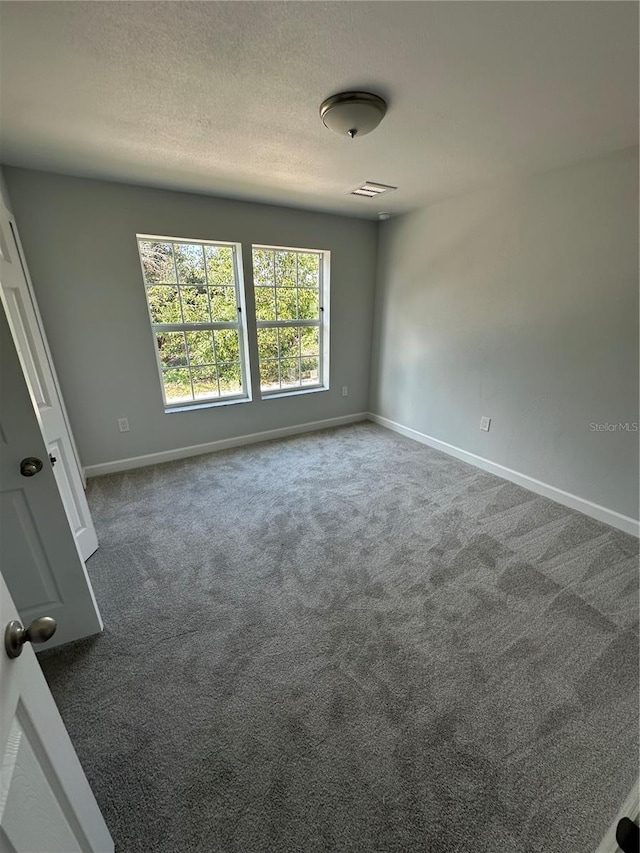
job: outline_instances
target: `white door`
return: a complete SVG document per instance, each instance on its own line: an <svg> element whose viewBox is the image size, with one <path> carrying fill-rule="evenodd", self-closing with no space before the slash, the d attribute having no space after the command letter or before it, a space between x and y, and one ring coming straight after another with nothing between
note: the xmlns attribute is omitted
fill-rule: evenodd
<svg viewBox="0 0 640 853"><path fill-rule="evenodd" d="M55 375L30 281L15 222L4 200L0 201L0 293L39 423L47 448L47 454L55 459L54 472L66 513L82 559L86 560L98 548L98 541L84 491L79 462Z"/></svg>
<svg viewBox="0 0 640 853"><path fill-rule="evenodd" d="M19 657L11 660L4 650L4 635L7 624L19 617L0 573L0 683L2 687L0 694L0 852L12 853L113 853L114 845L54 701L30 644L26 642Z"/></svg>
<svg viewBox="0 0 640 853"><path fill-rule="evenodd" d="M28 623L44 611L59 622L54 644L70 641L102 631L102 622L87 573L70 529L51 465L4 312L0 305L0 552L3 558L3 573L23 622ZM32 476L24 476L34 470L22 462L31 456L43 464L40 471Z"/></svg>

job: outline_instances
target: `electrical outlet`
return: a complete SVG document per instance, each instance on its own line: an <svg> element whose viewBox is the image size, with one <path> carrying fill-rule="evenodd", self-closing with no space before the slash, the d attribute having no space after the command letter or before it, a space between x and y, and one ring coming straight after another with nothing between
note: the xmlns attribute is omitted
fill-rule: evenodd
<svg viewBox="0 0 640 853"><path fill-rule="evenodd" d="M118 427L120 432L125 432L129 431L129 425L128 418L119 418L117 422L118 422Z"/></svg>
<svg viewBox="0 0 640 853"><path fill-rule="evenodd" d="M490 430L491 418L484 416L482 416L480 422L480 429L487 432Z"/></svg>
<svg viewBox="0 0 640 853"><path fill-rule="evenodd" d="M343 397L347 397L348 395L348 386L342 386L342 395Z"/></svg>

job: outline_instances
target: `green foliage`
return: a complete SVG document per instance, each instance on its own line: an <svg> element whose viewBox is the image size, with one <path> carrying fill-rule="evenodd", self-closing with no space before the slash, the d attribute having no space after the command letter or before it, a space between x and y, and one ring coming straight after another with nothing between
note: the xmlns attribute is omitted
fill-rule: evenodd
<svg viewBox="0 0 640 853"><path fill-rule="evenodd" d="M274 274L275 280L274 282L276 287L297 287L297 268L296 253L281 251L274 251Z"/></svg>
<svg viewBox="0 0 640 853"><path fill-rule="evenodd" d="M283 386L305 384L316 384L319 379L319 327L296 327L262 328L258 329L258 347L260 359L260 367L261 387L265 390ZM295 359L296 367L292 366Z"/></svg>
<svg viewBox="0 0 640 853"><path fill-rule="evenodd" d="M319 288L320 255L315 253L298 253L298 284L301 287L314 288Z"/></svg>
<svg viewBox="0 0 640 853"><path fill-rule="evenodd" d="M139 241L140 250L152 322L156 325L222 322L236 323L238 318L233 251L231 247L154 241ZM167 399L172 401L239 393L241 389L239 330L231 328L217 331L156 332L156 337Z"/></svg>
<svg viewBox="0 0 640 853"><path fill-rule="evenodd" d="M139 241L139 249L142 262L145 280L146 284L159 283L177 283L173 255L172 243L145 241Z"/></svg>
<svg viewBox="0 0 640 853"><path fill-rule="evenodd" d="M209 330L196 332L186 332L185 335L191 363L202 365L214 364L216 360L213 341L213 333Z"/></svg>
<svg viewBox="0 0 640 853"><path fill-rule="evenodd" d="M303 327L301 330L301 354L304 356L308 356L319 355L319 327Z"/></svg>
<svg viewBox="0 0 640 853"><path fill-rule="evenodd" d="M210 287L227 286L233 287L235 282L233 259L233 252L231 247L211 246L205 246L205 252L207 275L208 282Z"/></svg>
<svg viewBox="0 0 640 853"><path fill-rule="evenodd" d="M274 276L273 271L274 251L267 249L253 249L252 256L254 285L257 287L262 286L274 286Z"/></svg>
<svg viewBox="0 0 640 853"><path fill-rule="evenodd" d="M163 242L139 240L139 248L146 285L157 284L205 285L212 287L234 287L235 283L233 252L231 247L224 246Z"/></svg>
<svg viewBox="0 0 640 853"><path fill-rule="evenodd" d="M320 312L319 295L320 253L265 249L253 249L256 316L259 321L295 321L300 319L317 321L318 326L258 329L261 386L266 389L317 383L319 376L319 334ZM154 326L208 323L238 323L238 314L233 251L231 247L162 241L142 240L139 244L151 318ZM240 393L242 389L239 333L236 327L213 331L208 329L173 332L155 331L167 399L171 402Z"/></svg>
<svg viewBox="0 0 640 853"><path fill-rule="evenodd" d="M209 292L212 316L215 322L237 322L238 316L235 287L226 287L220 287L210 288Z"/></svg>
<svg viewBox="0 0 640 853"><path fill-rule="evenodd" d="M319 273L320 255L316 253L303 253L266 249L253 249L253 263L257 320L264 321L306 319L319 319Z"/></svg>
<svg viewBox="0 0 640 853"><path fill-rule="evenodd" d="M161 364L163 368L166 388L168 397L182 397L191 395L188 366L190 362L194 385L194 393L212 395L217 395L217 379L220 379L220 393L239 393L241 382L239 333L236 329L181 332L165 332L156 334L157 342ZM182 367L186 369L175 370Z"/></svg>
<svg viewBox="0 0 640 853"><path fill-rule="evenodd" d="M275 288L255 287L256 319L260 321L268 321L275 320L276 316L275 309Z"/></svg>
<svg viewBox="0 0 640 853"><path fill-rule="evenodd" d="M147 286L147 295L152 321L155 324L182 323L182 316L177 286L155 285Z"/></svg>
<svg viewBox="0 0 640 853"><path fill-rule="evenodd" d="M185 323L206 323L211 322L208 291L206 287L202 286L198 287L180 286L179 290L184 322Z"/></svg>
<svg viewBox="0 0 640 853"><path fill-rule="evenodd" d="M205 284L204 254L203 246L195 244L188 244L174 243L173 247L178 278L178 283L182 285L193 284Z"/></svg>
<svg viewBox="0 0 640 853"><path fill-rule="evenodd" d="M319 284L320 254L268 249L253 249L253 265L257 319L264 322L277 321L294 321L300 319L320 321ZM291 327L258 329L258 345L261 386L263 390L317 383L319 379L319 327Z"/></svg>
<svg viewBox="0 0 640 853"><path fill-rule="evenodd" d="M299 361L296 359L282 359L280 363L281 375L281 385L284 386L299 385Z"/></svg>

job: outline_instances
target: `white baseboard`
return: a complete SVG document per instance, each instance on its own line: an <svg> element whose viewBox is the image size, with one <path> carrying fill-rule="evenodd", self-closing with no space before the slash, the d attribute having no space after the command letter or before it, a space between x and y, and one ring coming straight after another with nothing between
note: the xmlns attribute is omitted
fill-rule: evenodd
<svg viewBox="0 0 640 853"><path fill-rule="evenodd" d="M147 466L236 447L269 441L275 439L367 420L369 416L364 412L285 427L214 441L203 444L176 449L86 466L84 472L87 478L99 476Z"/></svg>
<svg viewBox="0 0 640 853"><path fill-rule="evenodd" d="M634 519L516 471L477 455L402 425L380 415L369 413L369 419L380 425L459 459L476 467L519 485L531 491L637 537L640 536L640 522Z"/></svg>

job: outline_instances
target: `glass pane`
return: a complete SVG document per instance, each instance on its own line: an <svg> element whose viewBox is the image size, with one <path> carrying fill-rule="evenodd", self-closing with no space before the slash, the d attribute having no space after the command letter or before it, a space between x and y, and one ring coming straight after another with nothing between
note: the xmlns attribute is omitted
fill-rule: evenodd
<svg viewBox="0 0 640 853"><path fill-rule="evenodd" d="M298 285L301 287L319 287L319 261L320 257L318 254L304 253L298 254Z"/></svg>
<svg viewBox="0 0 640 853"><path fill-rule="evenodd" d="M298 359L284 359L280 361L281 375L281 383L282 387L295 385L299 385L299 368L300 364Z"/></svg>
<svg viewBox="0 0 640 853"><path fill-rule="evenodd" d="M275 360L265 361L260 360L260 371L261 391L280 389L279 374L279 361Z"/></svg>
<svg viewBox="0 0 640 853"><path fill-rule="evenodd" d="M296 252L277 251L275 254L275 282L276 286L287 286L294 287L297 285L296 264Z"/></svg>
<svg viewBox="0 0 640 853"><path fill-rule="evenodd" d="M172 369L163 371L163 378L166 398L168 403L185 402L189 402L193 399L188 369Z"/></svg>
<svg viewBox="0 0 640 853"><path fill-rule="evenodd" d="M253 249L253 273L255 286L274 286L273 264L274 260L274 254L272 250L258 249Z"/></svg>
<svg viewBox="0 0 640 853"><path fill-rule="evenodd" d="M214 322L237 322L238 316L235 288L229 287L216 287L210 289L210 293L212 317Z"/></svg>
<svg viewBox="0 0 640 853"><path fill-rule="evenodd" d="M215 339L216 355L218 363L223 362L238 362L240 359L239 336L238 330L232 329L228 330L215 330Z"/></svg>
<svg viewBox="0 0 640 853"><path fill-rule="evenodd" d="M280 358L293 358L297 359L299 354L299 348L298 329L294 327L295 328L279 328Z"/></svg>
<svg viewBox="0 0 640 853"><path fill-rule="evenodd" d="M139 250L146 282L171 283L176 283L176 276L173 258L172 244L152 241L139 241Z"/></svg>
<svg viewBox="0 0 640 853"><path fill-rule="evenodd" d="M273 288L267 288L259 287L254 290L256 305L256 319L266 321L275 320L275 292Z"/></svg>
<svg viewBox="0 0 640 853"><path fill-rule="evenodd" d="M178 280L180 284L204 284L205 282L203 246L198 244L174 244L174 248L176 263L178 274Z"/></svg>
<svg viewBox="0 0 640 853"><path fill-rule="evenodd" d="M301 352L302 356L310 356L319 354L319 327L301 327Z"/></svg>
<svg viewBox="0 0 640 853"><path fill-rule="evenodd" d="M298 292L299 306L299 315L300 319L319 319L319 290L305 289L300 288Z"/></svg>
<svg viewBox="0 0 640 853"><path fill-rule="evenodd" d="M182 323L182 318L180 310L180 304L178 296L178 288L174 286L160 286L156 285L147 287L147 295L151 316L152 322L158 324Z"/></svg>
<svg viewBox="0 0 640 853"><path fill-rule="evenodd" d="M271 358L276 359L278 356L278 338L277 329L257 329L258 343L258 351L260 360Z"/></svg>
<svg viewBox="0 0 640 853"><path fill-rule="evenodd" d="M215 397L219 396L218 388L217 373L215 366L192 368L192 375L194 395L195 399L199 399Z"/></svg>
<svg viewBox="0 0 640 853"><path fill-rule="evenodd" d="M204 247L208 280L209 286L234 286L235 280L233 257L233 251L231 247L206 246Z"/></svg>
<svg viewBox="0 0 640 853"><path fill-rule="evenodd" d="M209 310L209 301L206 287L187 287L181 286L180 291L184 321L186 323L207 323L211 321Z"/></svg>
<svg viewBox="0 0 640 853"><path fill-rule="evenodd" d="M188 348L189 358L191 365L213 364L215 361L212 332L208 330L196 332L187 332L186 337Z"/></svg>
<svg viewBox="0 0 640 853"><path fill-rule="evenodd" d="M168 333L158 333L156 336L161 364L163 368L175 367L187 365L187 359L184 332L170 332Z"/></svg>
<svg viewBox="0 0 640 853"><path fill-rule="evenodd" d="M241 370L239 362L231 364L219 364L218 369L220 381L220 392L222 396L227 395L238 394L242 392Z"/></svg>
<svg viewBox="0 0 640 853"><path fill-rule="evenodd" d="M301 385L314 385L319 383L319 358L303 358L301 362Z"/></svg>
<svg viewBox="0 0 640 853"><path fill-rule="evenodd" d="M297 296L297 291L295 288L289 289L278 288L276 292L277 296L277 316L278 320L293 320L298 319Z"/></svg>

